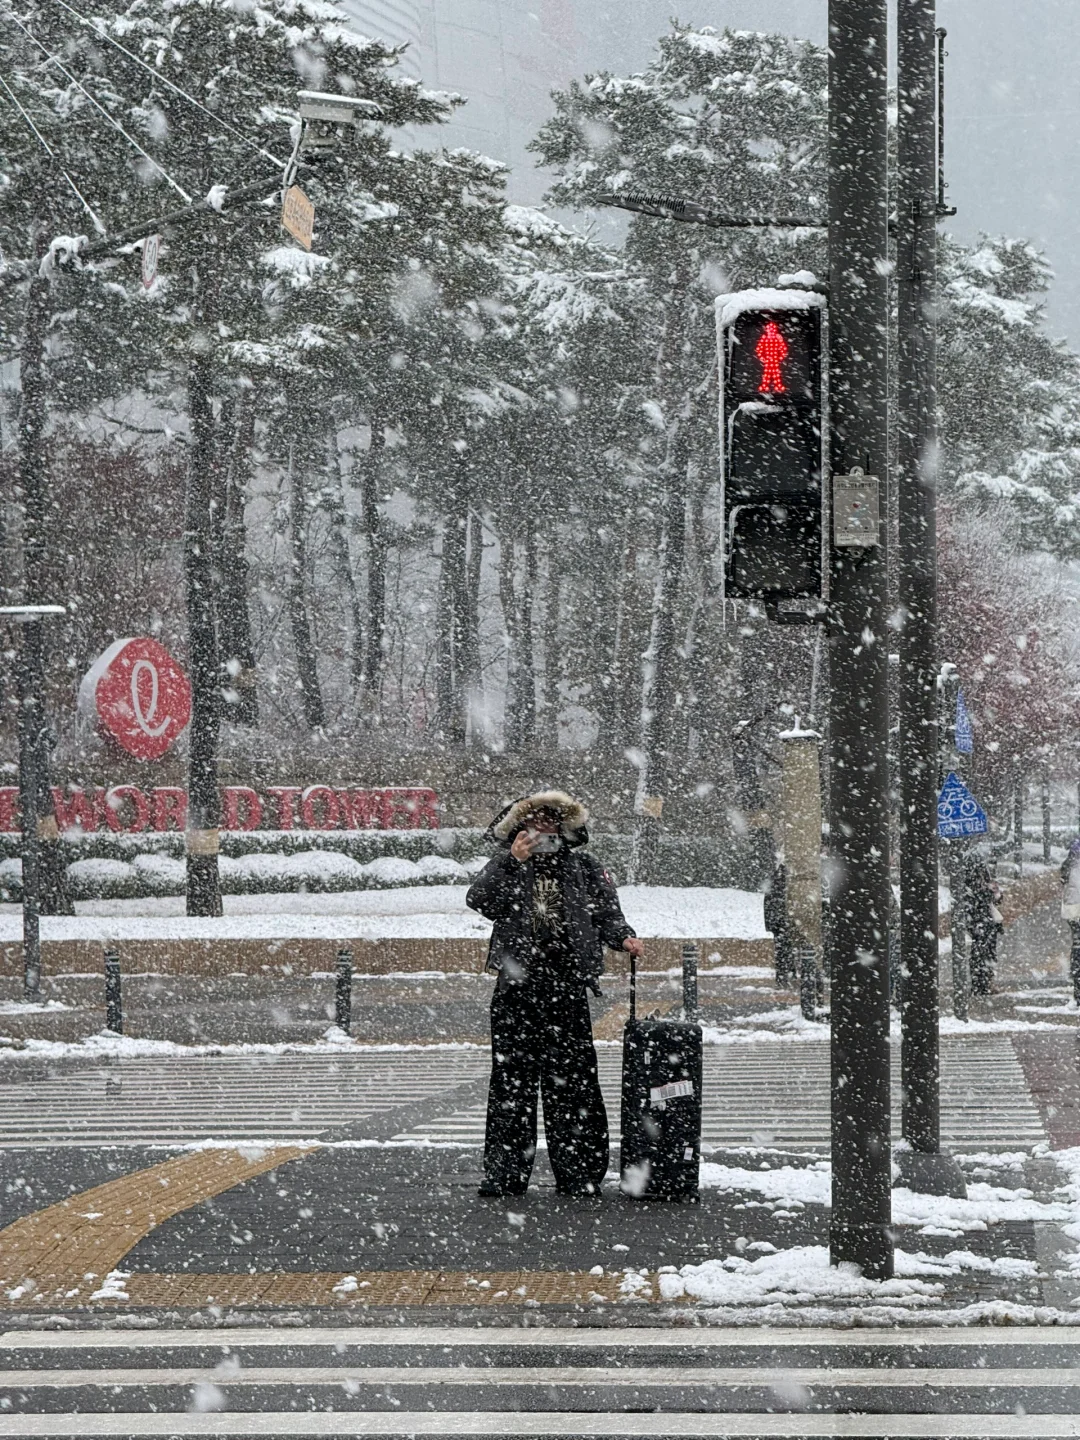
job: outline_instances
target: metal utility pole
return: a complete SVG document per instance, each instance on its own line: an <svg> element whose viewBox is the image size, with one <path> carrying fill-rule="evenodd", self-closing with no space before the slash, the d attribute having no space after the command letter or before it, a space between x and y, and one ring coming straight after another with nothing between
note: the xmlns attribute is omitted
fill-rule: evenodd
<svg viewBox="0 0 1080 1440"><path fill-rule="evenodd" d="M51 308L49 279L38 271L29 282L20 357L20 404L18 424L18 474L23 506L23 595L27 606L40 607L49 588L49 500L45 441L48 418L46 371L46 344ZM35 710L34 787L22 797L32 808L35 823L34 860L38 906L43 914L74 914L67 888L65 863L50 793L50 734L45 722L45 638L36 622L27 629L19 661L22 688ZM39 261L47 248L44 231L38 235L35 250ZM20 699L20 715L25 706Z"/></svg>
<svg viewBox="0 0 1080 1440"><path fill-rule="evenodd" d="M939 942L937 799L939 755L937 676L936 512L936 267L938 196L938 137L935 124L937 53L935 0L897 0L898 132L897 265L899 364L897 473L899 602L903 620L899 642L900 874L900 953L905 975L902 1005L902 1135L908 1146L897 1154L902 1182L922 1194L965 1195L960 1167L940 1147L938 946Z"/></svg>
<svg viewBox="0 0 1080 1440"><path fill-rule="evenodd" d="M197 263L195 305L198 328L188 366L188 407L191 428L184 528L184 570L192 693L192 711L189 736L188 814L186 828L186 908L188 915L217 917L223 914L218 862L220 811L217 758L222 694L215 611L216 583L213 560L212 477L216 436L211 402L215 376L213 347L217 318L217 288L220 283L214 239L206 237L204 254Z"/></svg>
<svg viewBox="0 0 1080 1440"><path fill-rule="evenodd" d="M834 533L831 554L829 633L832 679L830 709L831 850L835 871L831 926L832 1204L830 1246L833 1263L854 1262L872 1279L892 1275L888 961L889 874L886 562L880 527L863 520L860 535L845 534L848 515L873 516L887 464L888 207L887 184L887 0L829 0L829 232L831 432L830 447Z"/></svg>
<svg viewBox="0 0 1080 1440"><path fill-rule="evenodd" d="M16 664L17 683L22 876L24 999L35 1003L40 997L41 963L40 938L43 886L42 863L42 833L39 798L48 775L43 769L47 746L43 688L44 674L42 620L51 617L62 617L67 613L62 606L39 604L0 607L0 623L13 622L24 626Z"/></svg>

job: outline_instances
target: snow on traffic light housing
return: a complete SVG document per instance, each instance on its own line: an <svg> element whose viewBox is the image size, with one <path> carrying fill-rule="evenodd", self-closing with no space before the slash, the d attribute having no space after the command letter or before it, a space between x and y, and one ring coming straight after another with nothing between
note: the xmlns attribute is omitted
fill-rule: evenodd
<svg viewBox="0 0 1080 1440"><path fill-rule="evenodd" d="M769 289L742 292L717 299L718 334L721 369L721 430L724 503L724 575L726 596L771 601L822 596L822 448L821 295L813 291Z"/></svg>

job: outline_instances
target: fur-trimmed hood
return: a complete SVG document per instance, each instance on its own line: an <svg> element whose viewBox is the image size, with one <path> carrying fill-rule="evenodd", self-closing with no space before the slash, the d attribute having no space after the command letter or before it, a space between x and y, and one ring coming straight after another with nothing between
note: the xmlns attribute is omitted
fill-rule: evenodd
<svg viewBox="0 0 1080 1440"><path fill-rule="evenodd" d="M588 811L583 804L567 793L559 790L548 790L521 797L507 805L494 819L486 832L489 840L508 845L524 826L529 816L540 810L549 810L559 817L559 832L566 844L572 846L586 844L588 837L586 826Z"/></svg>

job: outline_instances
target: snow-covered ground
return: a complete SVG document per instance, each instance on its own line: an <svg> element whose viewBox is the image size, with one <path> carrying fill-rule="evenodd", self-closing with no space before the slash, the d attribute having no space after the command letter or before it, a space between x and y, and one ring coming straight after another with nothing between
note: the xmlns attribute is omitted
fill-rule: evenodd
<svg viewBox="0 0 1080 1440"><path fill-rule="evenodd" d="M129 940L313 938L404 939L484 939L490 934L490 924L465 906L465 889L461 884L333 893L225 896L222 919L192 919L184 916L184 898L79 902L76 917L45 917L41 922L43 940ZM698 939L766 939L761 894L725 888L624 886L619 893L628 921L643 938ZM21 914L17 906L0 906L0 943L21 939Z"/></svg>

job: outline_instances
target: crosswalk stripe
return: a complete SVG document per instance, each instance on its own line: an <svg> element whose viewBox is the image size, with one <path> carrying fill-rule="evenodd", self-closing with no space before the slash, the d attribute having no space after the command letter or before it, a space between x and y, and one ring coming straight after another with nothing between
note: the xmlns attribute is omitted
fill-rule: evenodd
<svg viewBox="0 0 1080 1440"><path fill-rule="evenodd" d="M9 1148L40 1148L52 1145L125 1145L213 1139L313 1139L335 1128L351 1126L405 1105L441 1097L486 1075L490 1062L485 1051L372 1052L359 1049L329 1056L170 1056L166 1058L121 1060L105 1066L27 1082L0 1084L0 1143Z"/></svg>
<svg viewBox="0 0 1080 1440"><path fill-rule="evenodd" d="M702 1142L704 1149L763 1145L777 1148L828 1149L830 1132L828 1047L824 1043L803 1042L796 1046L773 1043L754 1046L744 1044L708 1046L704 1055ZM1029 1148L1045 1139L1044 1127L1008 1038L989 1036L951 1044L948 1036L942 1043L942 1141L952 1150ZM486 1115L481 1103L401 1132L394 1138L482 1144ZM621 1053L605 1048L598 1053L599 1076L615 1144L620 1103ZM900 1087L894 1076L893 1095L894 1129L899 1127Z"/></svg>
<svg viewBox="0 0 1080 1440"><path fill-rule="evenodd" d="M591 1414L552 1412L353 1412L309 1413L287 1411L243 1414L178 1414L128 1413L64 1415L0 1416L0 1435L35 1440L79 1440L83 1437L204 1436L231 1437L261 1435L283 1440L311 1436L403 1436L513 1437L517 1440L558 1435L576 1440L592 1437L675 1437L681 1440L702 1437L719 1440L729 1437L789 1437L793 1440L829 1437L833 1440L923 1440L923 1436L938 1440L1049 1440L1080 1436L1080 1416L1065 1414L1013 1415L874 1415L864 1416L737 1413Z"/></svg>
<svg viewBox="0 0 1080 1440"><path fill-rule="evenodd" d="M740 1327L707 1328L383 1326L140 1331L7 1331L0 1338L0 1437L270 1435L277 1437L368 1435L710 1437L933 1437L937 1440L1080 1436L1080 1327L1014 1327L1003 1333L918 1327L904 1330Z"/></svg>
<svg viewBox="0 0 1080 1440"><path fill-rule="evenodd" d="M772 1391L798 1385L811 1391L887 1389L917 1391L935 1389L996 1390L1021 1387L1080 1391L1080 1379L1075 1368L952 1369L923 1367L795 1368L722 1367L706 1366L689 1370L677 1365L657 1367L597 1366L307 1366L285 1365L269 1367L245 1367L236 1374L222 1373L221 1367L66 1369L32 1372L0 1369L0 1388L18 1388L29 1394L58 1389L137 1386L144 1389L216 1383L225 1390L277 1386L345 1387L349 1382L400 1389L432 1386L504 1388L539 1384L571 1392L578 1389L635 1390L652 1387L685 1389L692 1386L738 1390L757 1388Z"/></svg>
<svg viewBox="0 0 1080 1440"><path fill-rule="evenodd" d="M39 1148L49 1145L126 1145L214 1139L296 1139L321 1137L334 1128L360 1126L401 1106L446 1098L442 1115L398 1132L397 1141L481 1145L483 1138L485 1103L454 1104L456 1090L485 1080L491 1062L486 1050L373 1052L359 1049L325 1057L308 1055L139 1058L32 1081L0 1083L0 1143L9 1148ZM708 1045L705 1052L702 1140L707 1148L758 1146L826 1151L830 1143L828 1045L822 1041L772 1042ZM951 1149L1029 1149L1045 1139L1043 1125L1007 1036L942 1037L942 1140ZM618 1122L622 1046L601 1045L597 1064L610 1122ZM893 1077L894 1124L900 1116L899 1083Z"/></svg>

